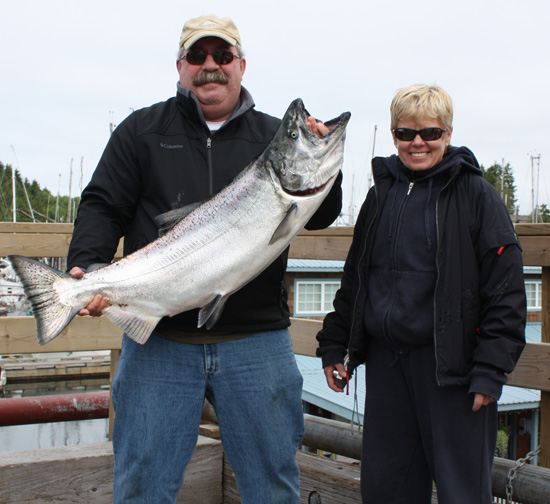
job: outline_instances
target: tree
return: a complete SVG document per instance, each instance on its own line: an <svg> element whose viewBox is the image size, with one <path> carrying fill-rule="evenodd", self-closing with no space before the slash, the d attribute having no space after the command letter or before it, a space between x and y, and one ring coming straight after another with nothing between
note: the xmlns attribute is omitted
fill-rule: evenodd
<svg viewBox="0 0 550 504"><path fill-rule="evenodd" d="M508 210L509 214L513 215L516 211L516 203L517 201L515 195L516 191L515 180L513 173L513 169L508 162L505 165L503 160L503 165L495 163L485 170L482 164L481 168L484 173L484 178L495 187L501 196Z"/></svg>
<svg viewBox="0 0 550 504"><path fill-rule="evenodd" d="M545 204L541 204L536 210L533 216L533 211L531 214L529 220L530 222L543 223L550 223L550 208Z"/></svg>
<svg viewBox="0 0 550 504"><path fill-rule="evenodd" d="M17 212L16 219L19 222L33 222L33 215L37 222L65 222L67 217L67 212L69 201L68 195L59 197L59 214L56 220L56 209L57 197L52 195L50 191L46 189L42 189L36 181L23 180L18 170L16 170L15 175L16 205ZM13 221L12 186L12 172L13 168L0 162L0 221L7 222ZM75 203L78 205L79 198L73 199L71 204Z"/></svg>

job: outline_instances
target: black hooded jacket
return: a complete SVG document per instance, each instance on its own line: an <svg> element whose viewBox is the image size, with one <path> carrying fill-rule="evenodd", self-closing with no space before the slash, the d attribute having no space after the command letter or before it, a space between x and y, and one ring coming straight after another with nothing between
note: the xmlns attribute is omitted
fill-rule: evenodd
<svg viewBox="0 0 550 504"><path fill-rule="evenodd" d="M246 89L242 88L239 106L219 130L213 134L206 125L197 100L188 90L178 86L177 97L134 112L115 129L88 186L83 191L68 256L68 269L77 266L84 269L95 263L110 263L116 251L120 238L124 236L124 255L130 254L156 239L159 232L154 217L177 208L207 199L231 182L245 167L265 150L279 128L280 120L255 110L252 98ZM221 316L211 333L238 333L280 329L290 326L286 286L284 280L288 254L288 249L261 274L229 298ZM340 214L342 198L340 173L330 193L306 226L307 230L328 227ZM163 318L157 327L160 333L164 327L171 334L182 331L194 333L207 331L196 327L198 310L192 310L170 318Z"/></svg>
<svg viewBox="0 0 550 504"><path fill-rule="evenodd" d="M521 251L511 220L498 193L483 177L476 159L469 149L451 147L441 163L429 171L413 173L404 166L397 156L373 159L374 187L370 190L356 223L353 242L345 265L341 288L336 295L333 312L326 316L323 328L317 337L319 344L317 354L323 358L323 367L341 362L348 351L351 369L364 362L367 339L374 337L398 350L404 350L413 345L434 344L438 385L470 385L471 392L479 392L498 399L506 379L504 373L512 371L525 344L526 304Z"/></svg>

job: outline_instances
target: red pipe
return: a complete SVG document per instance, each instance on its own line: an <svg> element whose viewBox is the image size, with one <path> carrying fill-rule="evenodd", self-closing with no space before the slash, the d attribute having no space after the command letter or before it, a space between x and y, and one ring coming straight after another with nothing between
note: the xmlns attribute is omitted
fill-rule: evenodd
<svg viewBox="0 0 550 504"><path fill-rule="evenodd" d="M81 420L103 418L109 418L109 392L90 392L90 393L13 398L0 399L0 426L7 426L42 423Z"/></svg>

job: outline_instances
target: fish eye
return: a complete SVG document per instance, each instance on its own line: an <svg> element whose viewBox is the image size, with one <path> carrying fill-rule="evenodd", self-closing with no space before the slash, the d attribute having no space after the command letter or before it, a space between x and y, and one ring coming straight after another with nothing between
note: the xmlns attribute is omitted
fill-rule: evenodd
<svg viewBox="0 0 550 504"><path fill-rule="evenodd" d="M298 137L298 133L294 130L289 132L289 137L295 139Z"/></svg>

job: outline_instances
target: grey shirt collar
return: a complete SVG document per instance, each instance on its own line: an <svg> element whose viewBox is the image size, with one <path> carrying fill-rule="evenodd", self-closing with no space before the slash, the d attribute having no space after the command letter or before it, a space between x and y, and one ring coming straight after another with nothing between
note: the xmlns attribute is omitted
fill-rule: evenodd
<svg viewBox="0 0 550 504"><path fill-rule="evenodd" d="M255 104L251 95L247 89L243 86L241 86L241 91L238 103L231 115L225 122L227 122L243 114L251 108L255 107ZM177 81L177 92L191 99L195 102L199 115L203 123L206 124L199 101L196 97L188 88L185 88Z"/></svg>

